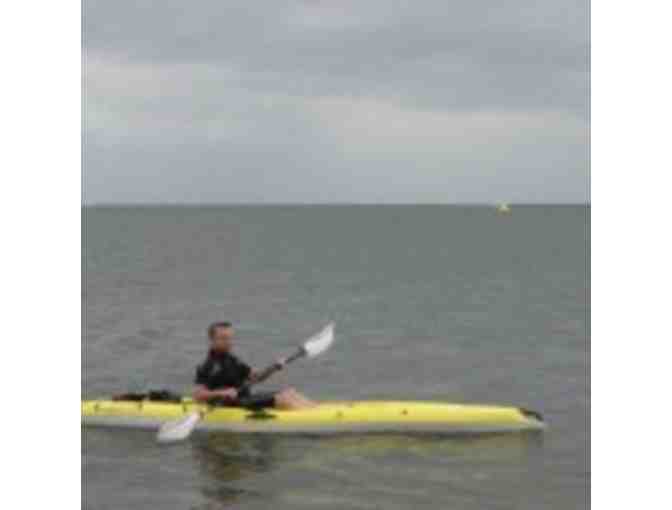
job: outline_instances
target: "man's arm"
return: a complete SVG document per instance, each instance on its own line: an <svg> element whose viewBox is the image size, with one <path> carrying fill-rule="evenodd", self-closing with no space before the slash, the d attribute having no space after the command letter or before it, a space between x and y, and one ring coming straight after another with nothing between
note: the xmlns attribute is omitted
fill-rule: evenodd
<svg viewBox="0 0 672 510"><path fill-rule="evenodd" d="M287 361L283 358L279 358L272 366L260 371L255 369L250 369L250 372L247 378L248 383L255 384L253 383L262 382L275 372L283 369Z"/></svg>
<svg viewBox="0 0 672 510"><path fill-rule="evenodd" d="M229 400L237 399L238 393L234 387L229 387L217 390L209 390L205 385L196 385L196 386L193 392L193 399L199 402L206 402L214 398L223 398Z"/></svg>

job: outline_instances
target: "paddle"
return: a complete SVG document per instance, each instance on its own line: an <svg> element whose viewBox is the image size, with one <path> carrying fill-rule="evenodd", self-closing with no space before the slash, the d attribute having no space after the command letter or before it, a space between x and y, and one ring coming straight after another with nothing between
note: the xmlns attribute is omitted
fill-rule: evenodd
<svg viewBox="0 0 672 510"><path fill-rule="evenodd" d="M157 441L163 443L180 441L188 438L193 431L208 411L198 411L190 414L185 417L165 423L160 428L157 434ZM293 362L303 357L310 358L316 357L326 351L332 344L334 337L334 324L330 323L321 331L307 340L290 356L285 361L285 365ZM238 391L241 392L255 384L259 383L267 379L276 372L282 369L281 365L274 363L263 370L251 381L242 386Z"/></svg>

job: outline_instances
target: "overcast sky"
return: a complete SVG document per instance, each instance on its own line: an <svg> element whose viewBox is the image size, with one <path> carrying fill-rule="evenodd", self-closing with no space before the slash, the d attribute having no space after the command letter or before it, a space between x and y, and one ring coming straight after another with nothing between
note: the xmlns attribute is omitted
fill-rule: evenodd
<svg viewBox="0 0 672 510"><path fill-rule="evenodd" d="M198 1L84 0L83 41L83 184L86 203L159 202L211 203L254 202L587 202L589 198L589 1L559 0L426 0Z"/></svg>

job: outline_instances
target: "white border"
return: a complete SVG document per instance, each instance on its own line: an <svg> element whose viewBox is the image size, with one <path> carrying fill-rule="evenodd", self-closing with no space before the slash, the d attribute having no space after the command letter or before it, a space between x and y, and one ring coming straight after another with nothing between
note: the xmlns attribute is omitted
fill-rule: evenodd
<svg viewBox="0 0 672 510"><path fill-rule="evenodd" d="M80 202L81 198L80 149L80 96L81 12L79 2L3 3L0 36L0 48L3 73L0 98L2 148L0 152L2 221L2 366L3 408L0 433L4 440L3 508L77 508L81 501L81 446L79 407L81 380Z"/></svg>
<svg viewBox="0 0 672 510"><path fill-rule="evenodd" d="M599 509L662 507L668 498L670 443L666 436L670 419L671 357L669 345L672 335L669 327L672 253L670 246L672 189L669 174L672 169L670 127L672 83L669 63L670 59L672 7L666 2L645 2L631 3L596 0L592 9L592 286L592 459L592 504Z"/></svg>

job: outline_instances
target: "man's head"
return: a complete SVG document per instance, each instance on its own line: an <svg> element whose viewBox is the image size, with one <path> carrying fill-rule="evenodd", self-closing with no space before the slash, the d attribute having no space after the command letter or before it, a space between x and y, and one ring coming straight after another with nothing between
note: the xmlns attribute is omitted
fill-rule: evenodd
<svg viewBox="0 0 672 510"><path fill-rule="evenodd" d="M212 350L219 353L224 353L230 351L232 347L232 343L234 332L231 322L215 322L208 327L208 337L209 337Z"/></svg>

